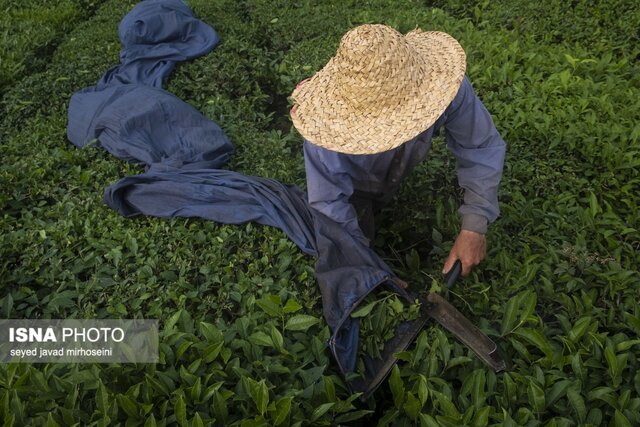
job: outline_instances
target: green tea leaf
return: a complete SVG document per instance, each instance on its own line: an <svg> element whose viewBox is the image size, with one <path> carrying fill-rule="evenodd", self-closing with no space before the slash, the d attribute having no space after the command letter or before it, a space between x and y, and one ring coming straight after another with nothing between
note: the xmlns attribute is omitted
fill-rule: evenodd
<svg viewBox="0 0 640 427"><path fill-rule="evenodd" d="M592 319L591 315L578 319L568 335L568 338L573 342L577 342L584 334L590 326Z"/></svg>
<svg viewBox="0 0 640 427"><path fill-rule="evenodd" d="M547 405L551 406L559 399L565 395L567 390L571 385L573 381L565 380L560 380L553 384L553 386L549 389L547 394L545 398Z"/></svg>
<svg viewBox="0 0 640 427"><path fill-rule="evenodd" d="M213 343L218 342L223 340L223 335L221 331L214 325L209 323L204 322L200 322L200 331L206 340L210 341Z"/></svg>
<svg viewBox="0 0 640 427"><path fill-rule="evenodd" d="M486 380L485 373L484 369L479 369L474 371L473 376L473 386L471 395L473 403L476 409L478 409L484 406L486 398L486 392L485 388Z"/></svg>
<svg viewBox="0 0 640 427"><path fill-rule="evenodd" d="M98 388L96 392L96 406L100 413L104 416L108 415L109 403L109 394L101 380L100 380L98 384Z"/></svg>
<svg viewBox="0 0 640 427"><path fill-rule="evenodd" d="M198 412L196 412L196 413L192 419L191 423L191 427L204 427L204 424Z"/></svg>
<svg viewBox="0 0 640 427"><path fill-rule="evenodd" d="M321 321L319 319L313 316L307 315L295 315L288 320L285 326L286 329L293 331L304 331L315 325Z"/></svg>
<svg viewBox="0 0 640 427"><path fill-rule="evenodd" d="M209 402L216 392L221 388L224 383L225 382L221 381L213 384L207 387L202 397L202 401L205 402Z"/></svg>
<svg viewBox="0 0 640 427"><path fill-rule="evenodd" d="M51 412L49 412L47 417L47 421L45 425L45 427L61 427L60 424L59 424L55 421Z"/></svg>
<svg viewBox="0 0 640 427"><path fill-rule="evenodd" d="M545 406L545 396L544 391L539 385L530 380L527 391L528 399L529 403L534 410L539 414L544 410Z"/></svg>
<svg viewBox="0 0 640 427"><path fill-rule="evenodd" d="M201 379L202 378L198 377L192 387L191 386L190 397L192 402L196 403L200 401L200 397L202 390Z"/></svg>
<svg viewBox="0 0 640 427"><path fill-rule="evenodd" d="M513 332L518 336L523 338L530 343L534 345L539 349L546 355L550 357L553 355L553 349L547 339L540 331L536 329L525 328L521 328Z"/></svg>
<svg viewBox="0 0 640 427"><path fill-rule="evenodd" d="M625 320L627 323L629 328L633 330L636 334L640 334L640 318L634 316L628 313L625 313Z"/></svg>
<svg viewBox="0 0 640 427"><path fill-rule="evenodd" d="M423 360L423 356L425 351L429 346L429 339L425 331L422 331L418 336L415 346L415 350L413 351L414 357L414 364ZM452 362L450 360L450 365Z"/></svg>
<svg viewBox="0 0 640 427"><path fill-rule="evenodd" d="M187 350L187 349L193 345L193 342L187 341L183 341L176 351L175 355L176 359L180 359L182 356Z"/></svg>
<svg viewBox="0 0 640 427"><path fill-rule="evenodd" d="M272 317L278 318L282 316L284 312L283 307L275 302L269 298L263 298L256 301L256 304L267 314Z"/></svg>
<svg viewBox="0 0 640 427"><path fill-rule="evenodd" d="M571 406L571 407L578 417L578 418L582 423L586 417L586 408L584 400L578 390L572 387L567 390L567 397Z"/></svg>
<svg viewBox="0 0 640 427"><path fill-rule="evenodd" d="M404 401L405 395L405 391L404 384L400 376L400 371L397 365L394 365L391 372L389 379L389 383L393 398L394 402L396 408L401 408Z"/></svg>
<svg viewBox="0 0 640 427"><path fill-rule="evenodd" d="M271 327L271 338L276 349L282 351L284 347L284 339L282 335L278 329L273 325Z"/></svg>
<svg viewBox="0 0 640 427"><path fill-rule="evenodd" d="M427 381L424 375L420 374L418 374L418 396L421 406L425 404L429 396L429 393Z"/></svg>
<svg viewBox="0 0 640 427"><path fill-rule="evenodd" d="M608 365L608 371L611 378L615 385L618 381L619 372L618 367L618 360L614 352L611 347L607 346L604 351L604 355Z"/></svg>
<svg viewBox="0 0 640 427"><path fill-rule="evenodd" d="M183 310L178 310L177 312L170 316L166 322L164 324L164 331L167 332L171 331L175 326L182 316Z"/></svg>
<svg viewBox="0 0 640 427"><path fill-rule="evenodd" d="M398 298L394 298L390 300L390 305L393 310L396 314L402 313L404 309L404 305L400 299Z"/></svg>
<svg viewBox="0 0 640 427"><path fill-rule="evenodd" d="M415 248L412 248L410 252L406 255L405 256L405 261L409 270L412 271L416 271L416 272L420 270L420 257L418 251L415 250Z"/></svg>
<svg viewBox="0 0 640 427"><path fill-rule="evenodd" d="M373 309L378 303L378 301L371 301L373 302L369 303L364 306L359 308L351 313L351 317L354 318L364 317L370 314Z"/></svg>
<svg viewBox="0 0 640 427"><path fill-rule="evenodd" d="M612 388L605 386L600 386L602 387L597 387L590 391L587 396L589 401L592 401L597 399L607 403L612 407L616 409L619 405L619 401L618 397Z"/></svg>
<svg viewBox="0 0 640 427"><path fill-rule="evenodd" d="M459 419L461 418L460 414L455 405L448 396L438 391L432 390L431 393L434 398L434 401L439 405L441 410L446 416L451 417L455 419Z"/></svg>
<svg viewBox="0 0 640 427"><path fill-rule="evenodd" d="M585 423L588 424L597 426L602 424L603 418L602 411L601 409L592 407L589 411L586 418Z"/></svg>
<svg viewBox="0 0 640 427"><path fill-rule="evenodd" d="M335 418L335 423L347 423L353 421L358 420L375 412L372 410L358 410L343 414Z"/></svg>
<svg viewBox="0 0 640 427"><path fill-rule="evenodd" d="M624 414L618 410L615 411L614 419L614 423L616 427L632 427L632 425Z"/></svg>
<svg viewBox="0 0 640 427"><path fill-rule="evenodd" d="M139 412L138 405L132 399L125 395L119 394L115 396L118 403L118 406L124 410L128 416L135 419L139 417Z"/></svg>
<svg viewBox="0 0 640 427"><path fill-rule="evenodd" d="M394 409L386 412L384 416L378 421L377 426L378 427L383 427L389 425L393 421L398 418L399 414L399 410L398 409Z"/></svg>
<svg viewBox="0 0 640 427"><path fill-rule="evenodd" d="M292 396L289 396L278 399L276 403L276 407L274 421L274 425L277 426L283 423L287 418L290 412L291 404L293 398Z"/></svg>
<svg viewBox="0 0 640 427"><path fill-rule="evenodd" d="M16 418L16 421L19 423L23 422L25 418L24 407L23 403L18 395L17 390L13 389L11 392L11 409ZM20 381L16 381L16 385L18 385Z"/></svg>
<svg viewBox="0 0 640 427"><path fill-rule="evenodd" d="M486 406L476 411L473 419L472 426L475 427L480 427L487 426L489 421L489 417L491 413L492 407Z"/></svg>
<svg viewBox="0 0 640 427"><path fill-rule="evenodd" d="M155 417L153 413L151 413L149 417L146 420L144 424L144 427L156 427L157 425Z"/></svg>
<svg viewBox="0 0 640 427"><path fill-rule="evenodd" d="M205 348L203 355L203 359L205 363L210 363L216 359L221 352L223 348L224 342L222 341L217 343L213 344L210 345Z"/></svg>
<svg viewBox="0 0 640 427"><path fill-rule="evenodd" d="M320 405L312 412L310 420L311 422L315 422L316 421L326 414L330 409L334 407L336 403L334 402L329 402Z"/></svg>
<svg viewBox="0 0 640 427"><path fill-rule="evenodd" d="M174 406L174 414L176 418L176 422L181 426L188 426L186 411L186 404L182 395L183 394L178 394L175 401Z"/></svg>
<svg viewBox="0 0 640 427"><path fill-rule="evenodd" d="M526 291L518 294L509 299L509 300L505 306L503 319L501 327L501 336L511 333L526 322L527 318L534 312L537 302L537 295L531 291Z"/></svg>
<svg viewBox="0 0 640 427"><path fill-rule="evenodd" d="M595 218L597 214L601 211L596 195L592 192L590 192L589 197L590 213L592 218Z"/></svg>
<svg viewBox="0 0 640 427"><path fill-rule="evenodd" d="M524 324L529 317L534 313L537 303L537 294L531 291L527 291L521 296L522 302L522 309L520 314L519 319L520 324Z"/></svg>
<svg viewBox="0 0 640 427"><path fill-rule="evenodd" d="M32 366L29 370L29 375L32 380L41 392L45 393L49 391L49 385L42 372L34 367ZM77 396L77 388L75 388L73 393ZM71 407L75 406L75 400L74 403Z"/></svg>
<svg viewBox="0 0 640 427"><path fill-rule="evenodd" d="M503 414L503 419L501 425L501 426L508 427L517 427L516 423L511 416L504 407L502 410Z"/></svg>
<svg viewBox="0 0 640 427"><path fill-rule="evenodd" d="M515 325L517 318L516 318L521 298L521 294L511 297L505 306L504 311L504 315L502 320L501 329L501 336L505 336L506 334L511 332Z"/></svg>
<svg viewBox="0 0 640 427"><path fill-rule="evenodd" d="M248 391L257 408L261 416L266 412L269 401L269 392L264 379L258 382L250 378L246 378L249 387Z"/></svg>
<svg viewBox="0 0 640 427"><path fill-rule="evenodd" d="M331 377L325 376L323 376L323 381L325 393L326 397L329 402L335 402L336 400L336 392L334 383Z"/></svg>
<svg viewBox="0 0 640 427"><path fill-rule="evenodd" d="M292 299L289 299L286 303L283 308L283 312L286 314L296 312L303 308L303 306L301 305L296 301Z"/></svg>
<svg viewBox="0 0 640 427"><path fill-rule="evenodd" d="M618 353L629 351L633 346L640 345L640 339L636 339L632 340L627 340L616 344L615 348L615 352Z"/></svg>
<svg viewBox="0 0 640 427"><path fill-rule="evenodd" d="M408 416L413 420L417 418L422 408L422 406L420 402L411 392L407 392L405 402L403 407Z"/></svg>
<svg viewBox="0 0 640 427"><path fill-rule="evenodd" d="M420 420L420 426L423 427L440 427L440 424L431 416L427 414L423 413L419 414Z"/></svg>
<svg viewBox="0 0 640 427"><path fill-rule="evenodd" d="M250 335L248 338L249 341L254 344L267 347L274 347L274 345L273 341L271 337L265 333L261 331L259 331Z"/></svg>

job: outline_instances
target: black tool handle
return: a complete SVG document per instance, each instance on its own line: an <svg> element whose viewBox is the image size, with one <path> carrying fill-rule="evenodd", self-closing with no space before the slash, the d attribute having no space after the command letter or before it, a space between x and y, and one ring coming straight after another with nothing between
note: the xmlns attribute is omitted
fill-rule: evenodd
<svg viewBox="0 0 640 427"><path fill-rule="evenodd" d="M458 278L462 270L462 265L460 259L457 259L454 264L452 268L445 274L445 282L448 288L451 288Z"/></svg>

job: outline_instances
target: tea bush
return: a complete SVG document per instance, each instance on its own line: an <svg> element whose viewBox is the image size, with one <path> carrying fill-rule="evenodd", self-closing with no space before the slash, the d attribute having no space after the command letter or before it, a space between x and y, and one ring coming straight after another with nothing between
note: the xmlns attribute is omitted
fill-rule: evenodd
<svg viewBox="0 0 640 427"><path fill-rule="evenodd" d="M325 345L330 332L324 321L311 258L301 253L281 231L253 224L230 226L194 219L122 218L101 203L104 188L122 177L143 171L94 147L78 150L66 141L66 109L71 93L95 83L107 68L118 62L117 24L136 2L123 0L41 3L9 2L1 22L0 87L6 87L2 100L0 188L0 315L6 318L158 318L161 322L160 364L0 364L0 419L4 425L424 425L628 426L640 424L640 273L639 195L640 81L638 32L640 11L632 1L519 3L507 1L340 1L190 0L196 15L214 27L222 41L210 55L179 65L165 86L223 127L238 149L228 167L247 174L267 176L305 187L301 140L288 119L289 95L297 82L313 74L332 56L344 31L360 23L383 22L404 32L417 28L450 32L467 51L468 75L509 147L501 191L501 218L490 228L488 260L448 293L448 299L496 341L512 364L508 372L494 373L443 329L430 323L401 358L386 382L366 404L349 393ZM454 161L438 137L429 160L416 169L391 205L380 214L376 249L415 290L442 291L440 269L459 227L456 211L462 196L456 186Z"/></svg>
<svg viewBox="0 0 640 427"><path fill-rule="evenodd" d="M62 39L80 22L90 17L102 1L89 0L23 1L6 0L2 6L2 14L0 18L0 94L13 84L29 74L42 70L46 67L51 56Z"/></svg>

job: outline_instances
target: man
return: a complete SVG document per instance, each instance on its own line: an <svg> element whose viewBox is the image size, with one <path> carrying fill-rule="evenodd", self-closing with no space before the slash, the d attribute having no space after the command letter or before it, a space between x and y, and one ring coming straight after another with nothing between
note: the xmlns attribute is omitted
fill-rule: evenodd
<svg viewBox="0 0 640 427"><path fill-rule="evenodd" d="M462 226L443 268L447 273L457 259L461 261L464 276L486 256L486 230L499 214L497 192L502 173L506 145L497 131L487 110L475 95L465 72L465 53L457 41L446 33L415 30L404 36L390 27L382 25L361 25L344 35L335 56L314 76L298 85L291 96L296 103L291 112L293 124L305 139L304 150L309 202L312 207L342 224L348 232L368 243L373 234L373 212L380 203L387 202L413 168L427 157L433 136L444 127L447 146L456 158L459 184L464 190L464 202L458 211L462 217Z"/></svg>

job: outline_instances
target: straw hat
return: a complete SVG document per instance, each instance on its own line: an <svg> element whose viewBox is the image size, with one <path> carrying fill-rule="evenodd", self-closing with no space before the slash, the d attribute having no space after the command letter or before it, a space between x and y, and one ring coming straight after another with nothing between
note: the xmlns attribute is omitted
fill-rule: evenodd
<svg viewBox="0 0 640 427"><path fill-rule="evenodd" d="M458 42L448 34L440 32L427 32L417 29L410 32L404 36L392 28L384 25L368 24L354 28L344 35L335 56L305 84L295 89L292 96L297 105L292 115L293 124L304 138L317 145L335 151L350 154L372 154L392 149L413 138L431 126L445 110L457 93L464 76L466 59L464 51Z"/></svg>

